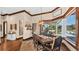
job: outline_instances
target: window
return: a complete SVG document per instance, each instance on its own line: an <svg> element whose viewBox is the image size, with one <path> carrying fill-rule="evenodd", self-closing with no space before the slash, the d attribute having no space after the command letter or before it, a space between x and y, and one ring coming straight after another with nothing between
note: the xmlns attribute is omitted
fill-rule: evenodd
<svg viewBox="0 0 79 59"><path fill-rule="evenodd" d="M61 30L62 26L60 25L58 25L58 27L57 34L61 34Z"/></svg>
<svg viewBox="0 0 79 59"><path fill-rule="evenodd" d="M68 39L69 37L69 41L75 44L76 42L76 31L75 33L76 29L75 27L76 21L76 14L75 13L67 17L67 24L66 29L67 27L66 33Z"/></svg>
<svg viewBox="0 0 79 59"><path fill-rule="evenodd" d="M58 20L56 24L57 28L57 34L62 34L62 20Z"/></svg>
<svg viewBox="0 0 79 59"><path fill-rule="evenodd" d="M44 24L43 27L43 34L49 36L50 36L56 32L56 25L51 23L52 24Z"/></svg>
<svg viewBox="0 0 79 59"><path fill-rule="evenodd" d="M53 35L57 34L55 35L61 36L62 32L62 20L56 20L50 23L46 24L43 25L43 32L44 34L47 33L50 35L50 33Z"/></svg>

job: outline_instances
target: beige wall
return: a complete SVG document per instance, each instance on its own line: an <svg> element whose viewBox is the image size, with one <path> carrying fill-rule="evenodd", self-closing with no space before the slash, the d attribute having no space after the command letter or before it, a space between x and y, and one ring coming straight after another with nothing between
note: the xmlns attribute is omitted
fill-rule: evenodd
<svg viewBox="0 0 79 59"><path fill-rule="evenodd" d="M41 19L42 21L41 16L41 15L37 16L32 17L32 23L37 23L36 28L35 34L36 32L36 34L40 34L40 28L39 24L38 24Z"/></svg>

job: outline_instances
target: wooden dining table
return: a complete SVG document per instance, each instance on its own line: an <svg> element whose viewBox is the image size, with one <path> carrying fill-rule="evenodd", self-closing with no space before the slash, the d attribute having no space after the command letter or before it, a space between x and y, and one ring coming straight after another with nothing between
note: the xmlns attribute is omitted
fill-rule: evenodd
<svg viewBox="0 0 79 59"><path fill-rule="evenodd" d="M41 44L44 48L47 44L51 45L49 44L53 44L53 40L57 39L55 38L57 37L50 37L43 35L36 35L36 42L37 40L40 44L41 42ZM38 51L38 46L37 49ZM39 44L38 45L39 47Z"/></svg>
<svg viewBox="0 0 79 59"><path fill-rule="evenodd" d="M38 41L43 44L52 43L53 43L53 40L54 38L42 35L38 35L39 37Z"/></svg>

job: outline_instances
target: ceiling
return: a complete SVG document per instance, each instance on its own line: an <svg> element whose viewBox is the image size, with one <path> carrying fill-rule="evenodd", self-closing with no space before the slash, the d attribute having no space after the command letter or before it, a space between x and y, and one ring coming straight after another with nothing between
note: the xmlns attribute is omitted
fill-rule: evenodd
<svg viewBox="0 0 79 59"><path fill-rule="evenodd" d="M0 14L4 14L9 13L7 14L11 13L23 10L25 10L31 14L35 14L42 13L54 10L56 7L0 7Z"/></svg>

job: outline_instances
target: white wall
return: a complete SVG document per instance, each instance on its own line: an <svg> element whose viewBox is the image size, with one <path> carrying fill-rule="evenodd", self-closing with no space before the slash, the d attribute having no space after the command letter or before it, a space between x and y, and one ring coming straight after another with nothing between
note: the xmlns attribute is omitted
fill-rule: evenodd
<svg viewBox="0 0 79 59"><path fill-rule="evenodd" d="M26 30L26 29L25 25L28 24L30 24L32 27L32 17L29 15L25 13L24 12L24 16L23 27L24 25L23 32L24 32L23 35L23 39L26 39L32 37L32 30Z"/></svg>

